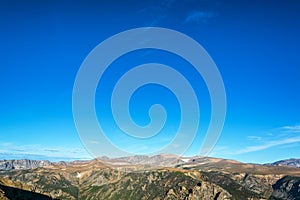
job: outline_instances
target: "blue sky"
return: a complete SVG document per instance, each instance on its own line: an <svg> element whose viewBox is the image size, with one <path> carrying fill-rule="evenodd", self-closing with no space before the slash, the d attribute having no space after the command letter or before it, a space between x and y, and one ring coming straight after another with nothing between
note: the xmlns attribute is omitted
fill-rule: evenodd
<svg viewBox="0 0 300 200"><path fill-rule="evenodd" d="M0 12L0 86L1 90L0 107L0 159L25 158L58 160L65 159L81 159L90 157L80 140L73 121L72 110L72 89L77 72L81 64L90 51L102 41L119 32L134 28L152 26L164 27L179 31L193 38L203 46L214 60L222 76L226 90L227 100L227 116L222 134L211 156L236 159L241 161L263 163L293 157L299 157L300 153L300 91L300 62L299 58L300 34L300 3L296 1L183 1L168 0L170 1L86 1L26 1L0 1ZM176 99L168 91L156 86L142 87L133 97L132 112L133 119L141 125L149 123L145 111L151 103L161 101L171 113L165 129L167 138L172 136L172 130L178 126L178 111ZM137 63L154 61L175 66L184 62L163 52L147 52L143 51L117 60L126 64L125 69ZM201 102L201 113L204 125L209 122L210 111L209 97L203 82L197 90L202 91L197 94ZM103 93L107 94L121 71L113 67L107 72L106 87L97 89L96 99ZM201 132L193 144L187 155L195 155L201 143ZM107 130L113 130L109 125L113 123L109 111L98 117L107 120ZM96 101L97 112L103 113L102 109L108 109L102 101ZM190 70L182 70L192 81L199 78ZM119 145L128 147L131 141L123 140ZM116 142L121 140L112 133L109 137ZM141 146L130 145L135 151Z"/></svg>

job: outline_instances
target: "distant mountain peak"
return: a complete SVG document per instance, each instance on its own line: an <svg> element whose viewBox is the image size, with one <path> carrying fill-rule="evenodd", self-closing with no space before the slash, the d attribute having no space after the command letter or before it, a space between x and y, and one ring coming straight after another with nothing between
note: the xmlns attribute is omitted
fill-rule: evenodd
<svg viewBox="0 0 300 200"><path fill-rule="evenodd" d="M286 166L300 168L300 159L293 158L289 158L291 159L280 160L273 163L269 163L265 165L280 166Z"/></svg>
<svg viewBox="0 0 300 200"><path fill-rule="evenodd" d="M20 160L0 160L0 170L10 170L27 169L31 169L43 167L46 167L53 164L49 161L45 160L36 160L22 159Z"/></svg>

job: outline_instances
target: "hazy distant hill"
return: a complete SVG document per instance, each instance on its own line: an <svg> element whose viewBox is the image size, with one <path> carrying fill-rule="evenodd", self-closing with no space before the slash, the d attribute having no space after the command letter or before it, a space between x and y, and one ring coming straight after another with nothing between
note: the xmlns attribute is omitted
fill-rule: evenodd
<svg viewBox="0 0 300 200"><path fill-rule="evenodd" d="M0 161L2 167L0 171L0 199L14 199L11 195L25 195L34 196L46 199L46 197L54 199L151 199L185 199L220 200L233 199L240 200L247 199L251 200L266 199L286 199L295 200L300 199L300 169L296 168L281 166L247 164L235 161L216 158L200 157L178 157L170 155L158 155L153 157L143 156L136 156L111 159L107 158L88 161L60 162L54 163L47 161L32 161L28 160L16 161Z"/></svg>

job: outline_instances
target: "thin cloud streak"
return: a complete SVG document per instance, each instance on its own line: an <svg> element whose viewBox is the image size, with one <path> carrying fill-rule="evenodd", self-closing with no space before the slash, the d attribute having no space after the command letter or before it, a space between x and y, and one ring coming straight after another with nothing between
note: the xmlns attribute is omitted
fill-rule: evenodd
<svg viewBox="0 0 300 200"><path fill-rule="evenodd" d="M247 139L253 141L254 140L258 141L262 139L262 137L258 136L248 136Z"/></svg>
<svg viewBox="0 0 300 200"><path fill-rule="evenodd" d="M294 143L300 142L300 137L296 137L292 138L288 138L281 140L270 141L265 144L261 145L254 146L250 146L236 152L238 153L235 154L241 154L253 152L264 150L269 148L281 145L289 144Z"/></svg>
<svg viewBox="0 0 300 200"><path fill-rule="evenodd" d="M7 143L3 142L4 143L0 143L0 159L5 159L14 157L19 159L22 158L26 158L31 157L29 158L44 159L48 159L48 158L52 160L55 159L69 160L82 159L91 159L91 157L84 149L80 148L59 148L43 147L40 145L16 145L11 143Z"/></svg>
<svg viewBox="0 0 300 200"><path fill-rule="evenodd" d="M220 157L229 156L240 155L248 153L263 151L264 150L275 147L282 149L290 148L292 147L296 147L300 145L300 135L297 133L300 133L300 125L295 125L297 126L284 126L274 129L267 133L265 137L252 135L247 136L247 140L251 145L246 146L246 147L234 150L228 147L222 147L221 151L218 151L214 150L212 155L216 155Z"/></svg>
<svg viewBox="0 0 300 200"><path fill-rule="evenodd" d="M295 133L299 133L300 131L300 125L295 125L297 126L285 126L281 127L282 130L288 132Z"/></svg>
<svg viewBox="0 0 300 200"><path fill-rule="evenodd" d="M214 12L200 11L196 11L191 13L186 17L185 22L185 23L194 22L204 21L210 18L216 17L217 15L218 14Z"/></svg>

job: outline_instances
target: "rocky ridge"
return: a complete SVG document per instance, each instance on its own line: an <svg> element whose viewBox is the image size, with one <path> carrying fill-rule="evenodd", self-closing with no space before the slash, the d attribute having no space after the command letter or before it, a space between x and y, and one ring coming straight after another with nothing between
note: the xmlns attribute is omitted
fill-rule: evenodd
<svg viewBox="0 0 300 200"><path fill-rule="evenodd" d="M126 158L102 159L97 159L89 161L83 161L51 163L43 162L42 167L37 167L36 162L19 162L32 169L24 169L20 166L21 169L4 170L0 170L0 199L12 199L10 195L13 188L14 194L39 195L53 199L171 199L197 199L212 200L234 199L238 200L243 199L255 200L270 199L287 199L294 200L299 199L300 169L291 167L279 166L270 166L241 163L233 160L203 157L179 158L175 156L167 155L160 155L152 157L141 157L135 156ZM31 165L27 163L36 163Z"/></svg>
<svg viewBox="0 0 300 200"><path fill-rule="evenodd" d="M300 159L291 158L291 159L282 160L274 162L275 163L269 163L265 165L280 166L284 166L295 167L300 168Z"/></svg>
<svg viewBox="0 0 300 200"><path fill-rule="evenodd" d="M35 160L21 159L23 160L0 160L0 170L7 170L24 169L32 169L37 168L46 167L52 164L50 161L45 160L41 161Z"/></svg>

